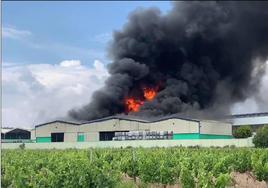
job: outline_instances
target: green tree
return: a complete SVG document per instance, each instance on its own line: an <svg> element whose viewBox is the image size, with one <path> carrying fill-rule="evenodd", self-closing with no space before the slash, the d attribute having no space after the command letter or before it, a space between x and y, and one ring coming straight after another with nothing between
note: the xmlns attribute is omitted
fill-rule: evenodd
<svg viewBox="0 0 268 188"><path fill-rule="evenodd" d="M253 144L254 142L255 147L267 148L268 146L268 125L267 125L263 127L258 129L256 134L253 139Z"/></svg>
<svg viewBox="0 0 268 188"><path fill-rule="evenodd" d="M247 138L252 136L252 131L250 127L251 126L242 126L238 128L234 131L233 137L234 136L236 138Z"/></svg>

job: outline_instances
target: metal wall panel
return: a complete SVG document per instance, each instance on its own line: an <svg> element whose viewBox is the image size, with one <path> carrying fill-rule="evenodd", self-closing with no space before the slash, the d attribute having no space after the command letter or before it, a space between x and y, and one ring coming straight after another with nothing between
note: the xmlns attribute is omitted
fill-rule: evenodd
<svg viewBox="0 0 268 188"><path fill-rule="evenodd" d="M84 132L85 142L94 142L99 141L99 133L97 132L86 132L85 134Z"/></svg>
<svg viewBox="0 0 268 188"><path fill-rule="evenodd" d="M195 121L191 121L178 119L167 119L169 120L165 120L152 123L148 124L150 125L150 130L153 131L172 131L175 133L198 133L198 127L199 123Z"/></svg>
<svg viewBox="0 0 268 188"><path fill-rule="evenodd" d="M203 134L207 134L224 135L232 135L232 127L231 123L226 123L218 121L201 121L200 124L200 133Z"/></svg>
<svg viewBox="0 0 268 188"><path fill-rule="evenodd" d="M51 133L64 132L64 133L69 132L77 132L78 128L78 125L69 124L67 123L58 122L55 122L51 123L36 127L36 137L50 137L51 135Z"/></svg>
<svg viewBox="0 0 268 188"><path fill-rule="evenodd" d="M77 142L77 132L64 132L64 142Z"/></svg>

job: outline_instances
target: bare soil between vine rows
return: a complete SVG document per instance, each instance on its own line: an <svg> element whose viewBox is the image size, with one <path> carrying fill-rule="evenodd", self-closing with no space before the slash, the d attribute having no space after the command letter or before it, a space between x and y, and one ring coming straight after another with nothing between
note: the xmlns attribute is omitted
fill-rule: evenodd
<svg viewBox="0 0 268 188"><path fill-rule="evenodd" d="M250 172L242 173L237 172L233 172L231 173L232 181L232 185L227 188L268 188L268 182L262 181L258 181ZM149 183L148 188L182 188L179 184L163 186L164 185L154 184L150 184ZM123 181L127 182L129 181L133 181L133 178L130 177L126 175L125 175L121 178L123 178ZM136 181L136 187L140 187L141 183L140 179L137 176Z"/></svg>

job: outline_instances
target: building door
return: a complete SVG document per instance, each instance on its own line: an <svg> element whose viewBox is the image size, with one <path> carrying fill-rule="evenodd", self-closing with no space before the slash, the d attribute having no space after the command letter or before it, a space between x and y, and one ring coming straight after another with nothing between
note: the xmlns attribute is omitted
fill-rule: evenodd
<svg viewBox="0 0 268 188"><path fill-rule="evenodd" d="M78 132L77 135L77 142L84 142L85 138L84 140L84 133L82 132Z"/></svg>
<svg viewBox="0 0 268 188"><path fill-rule="evenodd" d="M112 140L115 135L115 132L100 132L99 135L99 140L102 141L107 141Z"/></svg>
<svg viewBox="0 0 268 188"><path fill-rule="evenodd" d="M51 133L51 141L54 142L64 142L64 133Z"/></svg>

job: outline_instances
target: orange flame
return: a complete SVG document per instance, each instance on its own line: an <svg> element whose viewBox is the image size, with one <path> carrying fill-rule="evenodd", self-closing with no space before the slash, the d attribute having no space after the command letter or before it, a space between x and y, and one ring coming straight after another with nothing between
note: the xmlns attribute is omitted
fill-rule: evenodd
<svg viewBox="0 0 268 188"><path fill-rule="evenodd" d="M137 100L136 100L133 98L130 98L126 99L125 103L127 107L128 112L138 112L139 108L143 103L143 101Z"/></svg>
<svg viewBox="0 0 268 188"><path fill-rule="evenodd" d="M132 97L129 97L125 99L125 104L127 113L130 112L138 112L140 107L140 106L144 104L144 101L152 101L156 95L157 93L158 87L154 88L143 88L143 97L145 97L141 100L142 99L136 99Z"/></svg>
<svg viewBox="0 0 268 188"><path fill-rule="evenodd" d="M144 93L144 98L148 101L154 100L152 99L156 96L156 92L155 89L151 88L145 88L143 89Z"/></svg>

